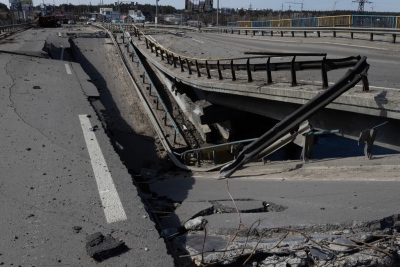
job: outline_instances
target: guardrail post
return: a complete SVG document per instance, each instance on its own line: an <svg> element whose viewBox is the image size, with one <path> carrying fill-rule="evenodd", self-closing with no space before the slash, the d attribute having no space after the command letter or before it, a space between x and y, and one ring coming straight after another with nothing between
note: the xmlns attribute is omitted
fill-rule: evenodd
<svg viewBox="0 0 400 267"><path fill-rule="evenodd" d="M273 36L273 30L270 31L271 36Z"/></svg>
<svg viewBox="0 0 400 267"><path fill-rule="evenodd" d="M395 34L392 35L393 39L393 43L396 43L396 39L397 35Z"/></svg>
<svg viewBox="0 0 400 267"><path fill-rule="evenodd" d="M264 36L264 31L261 31L261 35Z"/></svg>
<svg viewBox="0 0 400 267"><path fill-rule="evenodd" d="M134 33L135 37L138 37L138 29L135 27ZM146 40L147 41L147 37ZM146 43L147 43L148 42L146 42Z"/></svg>
<svg viewBox="0 0 400 267"><path fill-rule="evenodd" d="M271 58L269 56L266 64L267 78L267 83L270 84L272 83L272 76L270 66L270 62Z"/></svg>
<svg viewBox="0 0 400 267"><path fill-rule="evenodd" d="M248 58L247 61L246 65L248 77L248 82L252 82L253 81L250 67L250 58Z"/></svg>
<svg viewBox="0 0 400 267"><path fill-rule="evenodd" d="M190 76L192 73L190 66L190 63L188 59L186 57L186 60L185 58L187 66Z"/></svg>
<svg viewBox="0 0 400 267"><path fill-rule="evenodd" d="M178 67L176 65L176 59L173 53L172 56L173 64L174 68Z"/></svg>
<svg viewBox="0 0 400 267"><path fill-rule="evenodd" d="M195 62L197 72L197 76L200 77L201 77L201 75L199 65L197 59Z"/></svg>
<svg viewBox="0 0 400 267"><path fill-rule="evenodd" d="M164 52L160 47L160 51L161 59L164 60L164 56L163 52Z"/></svg>
<svg viewBox="0 0 400 267"><path fill-rule="evenodd" d="M373 41L373 33L370 33L370 41Z"/></svg>
<svg viewBox="0 0 400 267"><path fill-rule="evenodd" d="M321 70L323 85L323 89L325 89L329 87L328 78L326 68L326 57L324 57L321 64L322 64L321 66Z"/></svg>
<svg viewBox="0 0 400 267"><path fill-rule="evenodd" d="M308 32L304 31L304 37L307 38L307 33Z"/></svg>
<svg viewBox="0 0 400 267"><path fill-rule="evenodd" d="M283 31L279 32L281 33L281 37L283 37Z"/></svg>
<svg viewBox="0 0 400 267"><path fill-rule="evenodd" d="M153 83L150 83L148 88L149 90L149 96L151 96L152 84Z"/></svg>
<svg viewBox="0 0 400 267"><path fill-rule="evenodd" d="M145 38L146 46L147 49L149 49L149 42L147 38Z"/></svg>
<svg viewBox="0 0 400 267"><path fill-rule="evenodd" d="M200 153L198 152L196 152L197 162L198 166L202 165L201 164L201 163L200 160L201 162Z"/></svg>
<svg viewBox="0 0 400 267"><path fill-rule="evenodd" d="M361 74L360 75L361 79L363 83L363 92L368 92L369 90L369 83L367 75Z"/></svg>
<svg viewBox="0 0 400 267"><path fill-rule="evenodd" d="M156 110L158 110L159 100L158 96L156 99Z"/></svg>
<svg viewBox="0 0 400 267"><path fill-rule="evenodd" d="M321 37L321 32L319 31L317 31L318 37Z"/></svg>
<svg viewBox="0 0 400 267"><path fill-rule="evenodd" d="M169 65L170 63L170 57L167 51L164 51L166 56L167 62Z"/></svg>
<svg viewBox="0 0 400 267"><path fill-rule="evenodd" d="M240 35L240 30L238 30L238 35Z"/></svg>
<svg viewBox="0 0 400 267"><path fill-rule="evenodd" d="M336 38L336 31L333 31L333 37Z"/></svg>
<svg viewBox="0 0 400 267"><path fill-rule="evenodd" d="M181 72L184 72L183 62L180 56L179 55L179 59L181 68Z"/></svg>
<svg viewBox="0 0 400 267"><path fill-rule="evenodd" d="M164 125L167 126L167 112L165 112L164 121Z"/></svg>
<svg viewBox="0 0 400 267"><path fill-rule="evenodd" d="M291 72L292 82L292 86L297 86L297 80L295 66L295 62L296 56L294 56L291 63Z"/></svg>
<svg viewBox="0 0 400 267"><path fill-rule="evenodd" d="M206 67L207 77L208 79L212 79L211 78L209 67L207 59L205 62Z"/></svg>
<svg viewBox="0 0 400 267"><path fill-rule="evenodd" d="M125 39L124 35L125 35L123 31L122 36L123 43L125 43Z"/></svg>
<svg viewBox="0 0 400 267"><path fill-rule="evenodd" d="M155 46L155 49L156 57L160 56L158 54L158 49L157 48L159 47Z"/></svg>
<svg viewBox="0 0 400 267"><path fill-rule="evenodd" d="M176 141L177 131L175 129L174 134L174 143L176 143Z"/></svg>
<svg viewBox="0 0 400 267"><path fill-rule="evenodd" d="M146 72L143 72L143 76L142 74L143 79L142 82L145 83L145 76Z"/></svg>
<svg viewBox="0 0 400 267"><path fill-rule="evenodd" d="M355 33L351 32L351 39L354 39L354 34Z"/></svg>
<svg viewBox="0 0 400 267"><path fill-rule="evenodd" d="M236 77L233 63L233 59L232 59L230 64L231 68L232 77L232 81L236 81Z"/></svg>
<svg viewBox="0 0 400 267"><path fill-rule="evenodd" d="M295 36L295 32L293 31L291 31L292 38L293 37Z"/></svg>
<svg viewBox="0 0 400 267"><path fill-rule="evenodd" d="M217 67L219 78L219 80L223 80L222 73L220 68L219 59L217 62Z"/></svg>
<svg viewBox="0 0 400 267"><path fill-rule="evenodd" d="M245 31L245 35L248 35L248 31L246 29Z"/></svg>

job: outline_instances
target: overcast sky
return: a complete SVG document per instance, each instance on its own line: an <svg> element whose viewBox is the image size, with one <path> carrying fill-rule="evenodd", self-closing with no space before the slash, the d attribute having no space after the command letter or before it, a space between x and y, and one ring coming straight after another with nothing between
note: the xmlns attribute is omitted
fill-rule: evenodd
<svg viewBox="0 0 400 267"><path fill-rule="evenodd" d="M357 10L358 6L358 3L353 3L353 0L277 0L219 0L220 7L245 8L249 8L251 3L252 9L262 9L267 8L277 10L282 9L282 3L285 10L289 9L289 5L292 10L300 10L302 4L287 3L290 2L303 3L303 10L332 10L336 1L336 5L335 9L342 10ZM372 0L373 4L365 4L365 11L371 11L371 10L383 12L385 11L400 12L400 0ZM53 2L57 5L64 3L71 3L75 5L82 4L88 4L91 2L92 6L98 4L100 0L33 0L35 6L43 2L52 4ZM185 0L159 0L159 5L171 5L178 9L183 9L184 7ZM157 0L143 0L139 1L135 0L141 4L155 4ZM115 2L118 0L103 0L103 4L110 4ZM8 4L8 0L0 0L0 2ZM214 0L214 7L216 7L218 0ZM122 2L128 2L127 0Z"/></svg>

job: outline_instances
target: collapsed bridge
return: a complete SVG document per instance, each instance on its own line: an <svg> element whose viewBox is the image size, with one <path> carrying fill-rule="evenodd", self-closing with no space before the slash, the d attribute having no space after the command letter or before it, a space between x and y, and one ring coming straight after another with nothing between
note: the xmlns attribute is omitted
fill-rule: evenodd
<svg viewBox="0 0 400 267"><path fill-rule="evenodd" d="M251 159L261 159L292 141L303 144L303 160L311 157L310 134L318 129L325 133L338 133L354 139L359 139L361 133L385 122L390 122L377 134L371 134L370 138L359 140L368 144L369 153L374 143L399 152L400 146L396 133L399 127L398 120L399 116L395 101L388 101L396 92L378 92L370 90L367 75L368 65L365 57L350 57L335 59L328 59L326 54L320 53L245 52L251 56L224 58L203 58L189 57L160 44L166 42L166 38L160 40L160 32L145 33L136 28L130 33L124 31L121 37L126 46L126 53L134 60L146 61L177 103L187 118L194 125L205 143L215 143L215 132L225 140L215 145L188 146L187 148L172 149L172 154L181 158L181 163L187 166L205 167L207 161L213 165L220 165L235 159L242 164L230 164L223 169L234 165L239 167ZM241 117L241 112L257 115L259 119L267 117L273 121L260 121L261 124L268 124L256 137L241 134L250 128L240 129L234 121L237 117ZM321 75L321 83L307 83L299 79L301 72L319 71ZM328 73L334 70L348 70L347 73L337 76L342 78L332 86L328 82ZM175 137L184 133L187 125L174 125ZM184 33L166 33L175 41L186 39ZM295 130L306 120L312 125L300 132ZM244 145L254 142L244 148L253 147L251 154L240 154ZM158 90L150 80L150 91ZM362 88L355 87L360 80L364 83ZM287 73L289 78L284 79L280 73ZM231 173L224 172L221 176L228 177ZM147 79L152 80L146 73L142 75ZM171 115L166 111L165 119ZM256 139L266 132L262 139ZM249 124L258 124L255 120Z"/></svg>

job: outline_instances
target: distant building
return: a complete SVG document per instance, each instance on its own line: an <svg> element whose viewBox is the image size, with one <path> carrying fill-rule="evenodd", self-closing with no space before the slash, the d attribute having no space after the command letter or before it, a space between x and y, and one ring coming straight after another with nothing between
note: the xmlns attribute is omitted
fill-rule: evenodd
<svg viewBox="0 0 400 267"><path fill-rule="evenodd" d="M119 20L120 16L120 15L119 11L113 11L113 9L111 8L100 8L99 13L99 14L103 16L105 20L109 21L110 20Z"/></svg>
<svg viewBox="0 0 400 267"><path fill-rule="evenodd" d="M129 14L126 19L125 18L126 23L144 23L146 19L145 15L139 10L129 10Z"/></svg>

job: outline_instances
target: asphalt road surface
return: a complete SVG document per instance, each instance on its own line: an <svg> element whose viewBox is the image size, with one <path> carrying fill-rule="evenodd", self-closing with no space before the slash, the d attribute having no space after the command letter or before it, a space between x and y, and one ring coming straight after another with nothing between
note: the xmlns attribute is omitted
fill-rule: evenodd
<svg viewBox="0 0 400 267"><path fill-rule="evenodd" d="M369 41L365 39L361 39L351 40L348 36L340 38L327 37L319 38L311 36L307 38L299 37L291 38L293 37L265 36L253 36L255 37L233 34L218 35L212 34L189 34L197 40L207 42L207 40L215 40L227 45L227 49L230 49L228 45L234 44L237 46L253 49L263 52L313 53L327 53L327 58L340 58L352 56L366 56L368 62L371 66L368 75L371 86L387 88L399 88L397 73L400 71L400 67L398 63L400 59L399 50L400 52L400 43L393 44L386 40ZM329 73L329 81L333 82L338 79L344 74L340 71ZM364 34L364 38L369 37Z"/></svg>
<svg viewBox="0 0 400 267"><path fill-rule="evenodd" d="M1 158L0 179L1 226L0 263L9 266L174 266L173 260L149 216L129 173L114 149L115 145L109 137L88 98L99 93L79 64L66 61L0 53L0 74L2 78L0 104L0 140ZM298 161L248 165L229 180L230 194L236 199L272 202L286 207L284 211L273 213L247 213L245 223L249 224L259 219L263 220L263 227L310 225L330 223L334 224L355 225L357 221L381 219L386 216L400 213L397 204L400 200L399 159L397 155L374 157L371 161L362 158L344 159L328 159L305 165ZM188 219L198 211L195 207L198 203L217 200L230 202L226 180L216 180L218 173L193 173L171 172L147 181L154 194L143 197L168 197L173 200L188 205ZM390 50L366 48L361 46L334 45L329 38L322 43L293 42L289 37L282 41L276 40L268 43L270 49L281 51L296 52L300 46L303 52L327 52L332 56L367 55L373 68L370 72L371 83L376 86L397 88L398 72L396 46L378 42L373 45ZM65 44L66 33L71 33L73 28L30 30L0 45L0 50L25 51L41 56L45 40L51 39L56 49ZM86 236L99 230L125 242L129 250L98 264L86 254L85 248ZM227 229L234 229L238 224L236 214L215 214L206 216L213 234L221 234ZM229 42L265 50L267 43L256 39L202 34L195 37L219 39L225 44ZM122 70L96 67L96 55L92 54L85 59L103 76L105 84L116 84L118 75L123 75ZM106 96L113 98L119 109L122 119L129 121L129 106L122 103L123 97L110 94ZM140 158L142 151L133 149L131 153ZM119 63L114 51L110 50L114 61ZM110 76L102 75L102 71L110 71ZM95 28L85 28L89 32L96 32ZM77 233L73 226L83 227ZM125 94L126 99L130 102L132 96ZM143 130L140 134L152 136ZM174 223L182 223L179 217ZM63 37L58 38L60 31Z"/></svg>
<svg viewBox="0 0 400 267"><path fill-rule="evenodd" d="M1 79L0 92L0 148L1 152L0 173L0 204L1 208L0 225L0 264L7 266L173 266L173 261L146 210L130 175L118 156L89 99L98 97L99 93L79 64L67 61L47 59L42 51L46 40L52 39L54 49L59 49L61 44L68 44L66 36L72 29L70 28L30 30L3 41L0 49L34 56L0 53L0 75ZM85 248L87 236L97 232L112 236L116 239L124 241L127 247L123 253L98 263L88 255ZM59 31L64 36L59 38Z"/></svg>

